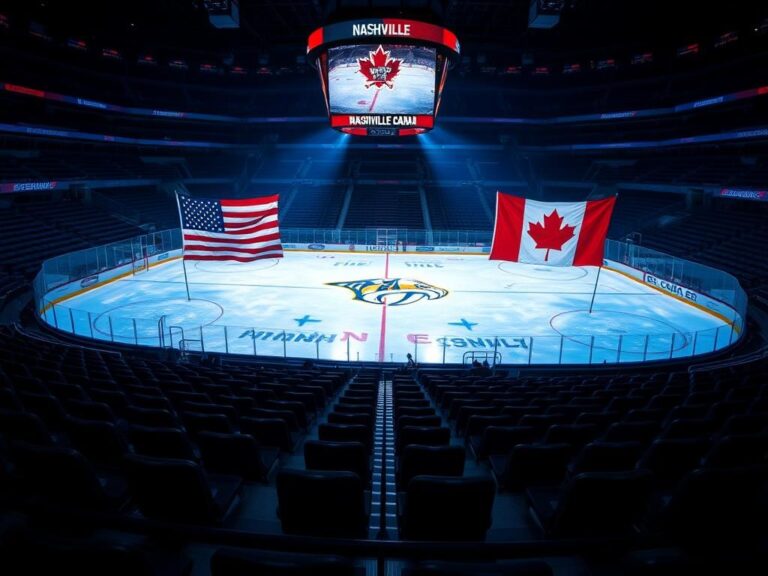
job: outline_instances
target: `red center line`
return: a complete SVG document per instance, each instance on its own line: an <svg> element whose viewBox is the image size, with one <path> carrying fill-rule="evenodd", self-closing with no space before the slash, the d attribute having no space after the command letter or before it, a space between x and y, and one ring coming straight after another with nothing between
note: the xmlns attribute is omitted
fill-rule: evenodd
<svg viewBox="0 0 768 576"><path fill-rule="evenodd" d="M377 88L368 111L369 112L370 112L374 109L379 93L381 89Z"/></svg>
<svg viewBox="0 0 768 576"><path fill-rule="evenodd" d="M378 350L379 362L384 362L385 349L386 327L387 306L386 297L383 299L380 332L379 352ZM385 267L384 278L388 279L389 259L389 253L387 252L385 256Z"/></svg>

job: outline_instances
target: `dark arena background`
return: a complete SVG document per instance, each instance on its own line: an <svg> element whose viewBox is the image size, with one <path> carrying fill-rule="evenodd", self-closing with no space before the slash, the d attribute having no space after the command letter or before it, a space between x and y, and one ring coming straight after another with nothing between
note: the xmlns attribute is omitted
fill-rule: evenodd
<svg viewBox="0 0 768 576"><path fill-rule="evenodd" d="M755 1L472 0L0 0L0 573L5 574L151 575L576 576L768 573L768 72L768 5Z"/></svg>

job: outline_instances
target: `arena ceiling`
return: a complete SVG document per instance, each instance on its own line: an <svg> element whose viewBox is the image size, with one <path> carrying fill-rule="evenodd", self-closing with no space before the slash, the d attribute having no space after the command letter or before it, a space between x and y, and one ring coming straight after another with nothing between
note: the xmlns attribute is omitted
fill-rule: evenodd
<svg viewBox="0 0 768 576"><path fill-rule="evenodd" d="M768 9L753 0L711 0L567 0L560 24L552 30L530 30L527 17L530 0L241 0L241 26L239 30L217 30L210 25L201 0L115 0L96 2L92 0L0 0L0 9L48 23L54 33L78 34L96 39L107 37L112 41L122 37L126 43L164 45L203 50L303 46L309 31L331 19L368 15L401 14L439 21L454 30L465 45L538 50L578 51L636 44L676 44L741 28L768 16Z"/></svg>

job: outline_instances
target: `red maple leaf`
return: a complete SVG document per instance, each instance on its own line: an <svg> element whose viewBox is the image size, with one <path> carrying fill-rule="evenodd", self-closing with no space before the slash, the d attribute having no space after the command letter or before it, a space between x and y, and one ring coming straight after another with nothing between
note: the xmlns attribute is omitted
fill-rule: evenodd
<svg viewBox="0 0 768 576"><path fill-rule="evenodd" d="M358 59L358 63L360 67L359 72L363 74L366 78L365 87L368 88L375 85L378 89L385 85L392 90L393 84L392 80L398 75L402 60L398 59L390 58L390 52L383 49L381 44L376 51L369 53L369 58L365 59Z"/></svg>
<svg viewBox="0 0 768 576"><path fill-rule="evenodd" d="M561 250L564 243L573 237L575 228L574 226L566 225L562 227L563 219L555 210L549 215L544 214L544 224L529 222L529 227L528 234L535 240L537 249L546 249L545 262L548 261L549 250Z"/></svg>

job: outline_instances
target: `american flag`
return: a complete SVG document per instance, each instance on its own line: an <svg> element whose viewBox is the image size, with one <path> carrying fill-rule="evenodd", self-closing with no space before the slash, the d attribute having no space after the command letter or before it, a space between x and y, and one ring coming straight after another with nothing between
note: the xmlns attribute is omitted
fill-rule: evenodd
<svg viewBox="0 0 768 576"><path fill-rule="evenodd" d="M229 260L244 262L267 258L281 258L283 254L278 225L278 195L246 199L206 199L177 196L183 237L183 259L188 260Z"/></svg>

